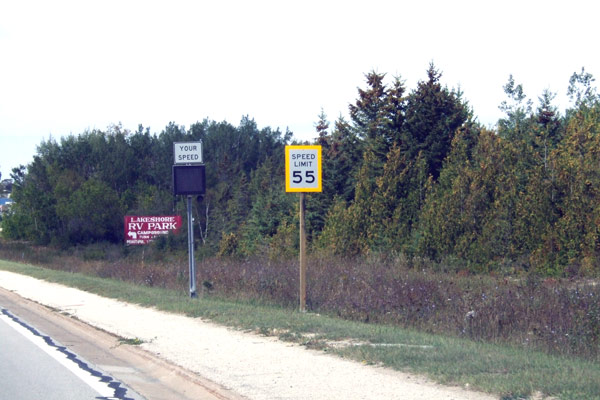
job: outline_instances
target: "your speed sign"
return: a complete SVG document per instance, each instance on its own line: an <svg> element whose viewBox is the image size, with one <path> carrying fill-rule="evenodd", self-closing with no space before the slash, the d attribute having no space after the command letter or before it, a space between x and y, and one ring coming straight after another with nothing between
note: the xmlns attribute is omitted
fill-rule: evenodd
<svg viewBox="0 0 600 400"><path fill-rule="evenodd" d="M321 146L317 145L306 146L285 146L285 153L286 181L286 192L322 192Z"/></svg>

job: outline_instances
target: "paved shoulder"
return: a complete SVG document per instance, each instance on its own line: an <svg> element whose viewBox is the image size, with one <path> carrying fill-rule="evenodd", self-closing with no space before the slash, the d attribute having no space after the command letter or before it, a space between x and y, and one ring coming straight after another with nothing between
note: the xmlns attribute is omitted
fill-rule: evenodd
<svg viewBox="0 0 600 400"><path fill-rule="evenodd" d="M0 288L0 307L3 311L0 317L0 380L3 394L12 387L20 396L10 398L15 400L39 398L50 399L76 399L97 398L167 400L177 399L186 400L240 400L242 397L220 386L150 353L136 346L126 344L118 337L106 331L94 328L83 322L65 315L54 308L49 308L23 298L10 291ZM110 393L100 390L94 391L95 395L91 397L76 389L77 385L66 380L73 379L80 386L82 381L74 376L56 377L55 372L61 367L53 368L53 359L40 348L7 352L16 347L8 343L9 337L4 335L5 330L16 332L18 341L28 343L27 337L18 334L11 326L16 327L48 348L50 353L58 353L59 358L66 359L85 376L98 376L91 382L106 381L110 386ZM29 353L42 353L40 362L29 357ZM23 388L23 379L34 381L27 388ZM8 362L7 357L17 356L15 360ZM34 392L45 392L44 396L34 395ZM12 371L13 375L3 372L3 368ZM0 273L0 286L5 284ZM15 378L14 373L25 378ZM45 381L38 381L40 375ZM69 388L66 394L61 390ZM83 388L90 385L84 383Z"/></svg>

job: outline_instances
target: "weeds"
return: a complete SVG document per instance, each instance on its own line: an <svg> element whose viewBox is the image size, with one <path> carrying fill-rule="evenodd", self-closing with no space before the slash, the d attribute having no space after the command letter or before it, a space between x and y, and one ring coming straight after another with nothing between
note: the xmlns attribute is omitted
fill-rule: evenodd
<svg viewBox="0 0 600 400"><path fill-rule="evenodd" d="M539 349L555 354L579 356L594 361L600 360L600 286L593 281L576 281L551 278L545 279L535 276L498 277L465 274L453 268L448 273L438 266L427 267L427 260L411 260L405 257L371 257L367 259L346 259L322 255L313 255L309 258L307 305L311 311L357 321L382 323L414 328L422 331L497 343L507 343L531 349ZM55 269L117 279L143 285L185 291L187 286L187 255L167 253L157 248L123 250L120 246L97 246L91 249L82 248L63 252L16 243L3 242L0 246L0 258L27 262ZM249 259L207 258L197 263L198 280L205 295L264 302L292 308L298 303L298 273L297 260L274 260L266 257Z"/></svg>
<svg viewBox="0 0 600 400"><path fill-rule="evenodd" d="M121 338L120 340L119 338L119 343L122 344L127 345L138 346L144 343L144 342L142 339L138 338Z"/></svg>
<svg viewBox="0 0 600 400"><path fill-rule="evenodd" d="M232 294L228 300L215 293L226 293L220 281L216 279L213 292L201 299L190 300L185 285L174 291L132 284L114 279L104 279L84 274L50 270L25 264L0 261L1 268L64 284L104 296L169 312L182 313L191 317L206 318L219 324L283 339L368 364L384 366L420 375L425 375L440 383L468 387L493 393L508 399L544 398L549 395L553 398L580 400L600 399L600 363L577 358L551 355L532 350L533 346L492 344L448 334L433 335L388 324L355 322L328 316L323 313L300 313L290 307L264 304L268 297L247 292ZM476 279L477 286L486 289L486 301L494 292L488 290L494 279ZM402 269L407 277L427 275L420 271ZM245 261L246 274L253 274L249 264L259 266L258 262ZM550 283L531 281L531 289ZM83 263L75 267L94 271ZM570 283L572 291L581 286ZM379 315L373 311L371 322ZM155 263L145 263L144 270ZM391 318L392 313L377 318ZM246 300L232 300L243 296ZM278 267L271 263L269 269ZM142 268L132 264L132 269ZM229 266L237 267L233 261ZM159 264L166 269L167 264Z"/></svg>

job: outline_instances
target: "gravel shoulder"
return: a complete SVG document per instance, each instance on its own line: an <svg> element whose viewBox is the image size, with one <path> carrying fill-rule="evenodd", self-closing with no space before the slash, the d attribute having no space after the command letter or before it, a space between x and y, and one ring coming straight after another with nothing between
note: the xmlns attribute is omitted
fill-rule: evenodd
<svg viewBox="0 0 600 400"><path fill-rule="evenodd" d="M249 399L360 399L489 400L498 398L487 394L471 391L464 388L438 385L424 378L380 367L364 365L272 338L226 328L200 319L167 313L102 297L79 290L0 270L0 286L21 296L52 308L102 330L124 338L140 339L142 349L201 377L211 381Z"/></svg>

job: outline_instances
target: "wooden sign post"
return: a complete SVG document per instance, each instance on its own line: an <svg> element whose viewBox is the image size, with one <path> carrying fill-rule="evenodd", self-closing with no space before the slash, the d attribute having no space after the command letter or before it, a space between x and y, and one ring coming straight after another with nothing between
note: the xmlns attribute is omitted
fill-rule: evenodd
<svg viewBox="0 0 600 400"><path fill-rule="evenodd" d="M306 272L307 267L306 252L305 209L305 192L322 192L321 146L286 146L285 151L286 183L286 192L299 192L299 210L300 251L299 258L300 267L299 282L299 309L302 313L306 311Z"/></svg>
<svg viewBox="0 0 600 400"><path fill-rule="evenodd" d="M305 220L305 193L299 193L300 203L299 220L300 242L300 247L299 262L300 266L299 285L299 308L301 312L306 312L306 271L307 267L306 252L306 243Z"/></svg>

